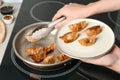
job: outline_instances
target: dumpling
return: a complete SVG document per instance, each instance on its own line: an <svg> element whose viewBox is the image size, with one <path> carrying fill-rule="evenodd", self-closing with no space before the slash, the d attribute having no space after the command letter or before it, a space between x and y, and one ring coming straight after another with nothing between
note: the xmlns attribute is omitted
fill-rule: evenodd
<svg viewBox="0 0 120 80"><path fill-rule="evenodd" d="M44 47L38 46L36 46L28 48L25 49L25 53L35 62L37 63L40 62L46 58L49 53L54 51L55 49L56 44L54 43L51 44Z"/></svg>
<svg viewBox="0 0 120 80"><path fill-rule="evenodd" d="M78 37L79 36L78 32L69 32L60 37L65 43L69 43L75 41Z"/></svg>
<svg viewBox="0 0 120 80"><path fill-rule="evenodd" d="M31 35L28 35L24 37L30 42L37 42L41 39L33 39Z"/></svg>
<svg viewBox="0 0 120 80"><path fill-rule="evenodd" d="M96 40L96 38L94 37L90 37L88 38L84 38L77 41L83 46L90 46L94 44L95 44Z"/></svg>
<svg viewBox="0 0 120 80"><path fill-rule="evenodd" d="M101 32L101 29L99 25L98 25L96 26L95 26L88 28L84 31L83 31L86 35L90 37L95 36Z"/></svg>
<svg viewBox="0 0 120 80"><path fill-rule="evenodd" d="M51 56L47 56L42 62L44 64L51 64L55 63L55 55L49 55Z"/></svg>
<svg viewBox="0 0 120 80"><path fill-rule="evenodd" d="M69 58L69 57L64 54L59 54L57 57L58 61L63 61Z"/></svg>
<svg viewBox="0 0 120 80"><path fill-rule="evenodd" d="M56 45L57 44L53 43L49 45L44 47L45 48L47 53L48 53L55 50Z"/></svg>
<svg viewBox="0 0 120 80"><path fill-rule="evenodd" d="M34 55L30 56L33 61L37 63L42 61L42 60L46 58L46 49L45 51L43 47L43 51Z"/></svg>
<svg viewBox="0 0 120 80"><path fill-rule="evenodd" d="M86 21L81 21L81 22L69 25L70 30L74 32L78 32L82 30L82 29L86 27L87 23Z"/></svg>
<svg viewBox="0 0 120 80"><path fill-rule="evenodd" d="M29 56L37 54L41 52L42 50L43 52L43 47L39 46L35 46L35 47L26 48L25 51L25 53Z"/></svg>
<svg viewBox="0 0 120 80"><path fill-rule="evenodd" d="M42 61L45 57L46 55L44 57L44 53L39 53L37 54L36 54L32 56L31 57L32 60L37 63Z"/></svg>

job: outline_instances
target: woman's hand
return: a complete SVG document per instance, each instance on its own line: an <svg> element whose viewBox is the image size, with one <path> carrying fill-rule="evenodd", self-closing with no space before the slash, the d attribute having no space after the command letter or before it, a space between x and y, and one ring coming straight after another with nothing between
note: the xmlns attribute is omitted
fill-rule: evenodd
<svg viewBox="0 0 120 80"><path fill-rule="evenodd" d="M62 16L65 16L67 18L65 20L58 23L58 25L57 23L55 27L57 28L61 26L63 24L71 20L78 18L84 18L90 16L90 12L88 11L90 11L88 7L90 6L81 4L74 3L70 3L66 5L59 10L57 12L55 15L52 20L53 20L53 21Z"/></svg>
<svg viewBox="0 0 120 80"><path fill-rule="evenodd" d="M93 15L102 13L109 12L113 11L120 10L120 0L112 1L114 0L98 0L98 1L91 3L87 5L79 4L75 3L71 3L67 5L66 5L59 10L58 11L55 15L52 20L53 21L62 16L65 16L66 18L66 19L62 21L55 25L57 26L54 27L58 28L65 23L71 20L73 20L79 18L84 18L89 17ZM105 55L95 59L87 60L88 59L81 60L84 62L95 64L107 67L116 71L120 73L120 50L118 46L114 45L113 49L108 53Z"/></svg>
<svg viewBox="0 0 120 80"><path fill-rule="evenodd" d="M90 61L90 59L86 59L82 60L84 62L98 65L103 66L104 66L113 70L120 73L120 67L119 69L120 65L120 48L116 45L115 44L110 52L109 52L105 55L95 59L91 59Z"/></svg>
<svg viewBox="0 0 120 80"><path fill-rule="evenodd" d="M62 16L65 16L66 18L67 19L59 23L55 26L57 28L61 26L63 24L71 20L78 18L84 18L97 14L108 12L119 10L120 10L120 6L119 3L120 5L120 0L114 0L116 1L110 0L98 0L98 1L90 3L86 5L74 3L70 3L66 5L59 10L58 11L55 15L52 20L54 21L56 19Z"/></svg>

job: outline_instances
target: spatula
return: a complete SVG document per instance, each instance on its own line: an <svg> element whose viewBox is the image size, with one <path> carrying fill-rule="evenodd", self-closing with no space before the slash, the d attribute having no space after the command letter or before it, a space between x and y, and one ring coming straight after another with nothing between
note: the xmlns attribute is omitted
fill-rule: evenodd
<svg viewBox="0 0 120 80"><path fill-rule="evenodd" d="M54 26L61 21L65 19L64 15L63 17L60 18L52 22L50 22L47 26L49 27L45 28L42 28L33 32L32 37L34 39L40 39L46 37L49 33L55 29L55 27Z"/></svg>

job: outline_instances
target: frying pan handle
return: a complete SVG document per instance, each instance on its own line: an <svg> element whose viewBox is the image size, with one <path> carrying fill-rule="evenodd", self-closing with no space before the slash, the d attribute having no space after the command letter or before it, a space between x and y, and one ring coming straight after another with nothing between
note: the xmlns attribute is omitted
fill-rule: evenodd
<svg viewBox="0 0 120 80"><path fill-rule="evenodd" d="M41 76L33 73L31 73L28 75L32 78L39 80L41 80Z"/></svg>

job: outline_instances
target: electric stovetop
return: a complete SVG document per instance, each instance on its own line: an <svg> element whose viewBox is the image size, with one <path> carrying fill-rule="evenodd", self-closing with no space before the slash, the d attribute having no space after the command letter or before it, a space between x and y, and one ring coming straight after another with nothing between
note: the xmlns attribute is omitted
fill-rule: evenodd
<svg viewBox="0 0 120 80"><path fill-rule="evenodd" d="M36 77L36 79L49 80L47 79L56 80L92 80L100 80L79 71L81 70L80 67L84 65L83 63L77 60L74 60L72 64L69 66L64 67L59 69L51 70L37 70L30 67L25 64L15 56L13 51L12 48L12 42L15 35L18 31L24 27L33 23L45 21L51 21L52 18L58 9L59 9L66 4L72 2L76 3L87 4L90 2L96 1L94 0L23 0L23 2L14 28L8 45L3 59L2 63L0 67L0 79L5 80L11 79L12 80L34 80ZM116 43L119 47L120 45L120 25L120 18L119 11L114 12L108 13L92 16L91 18L97 19L102 21L109 25L113 30L115 34L116 38ZM88 72L90 70L88 65L86 66L89 68L87 68ZM96 69L95 66L94 69ZM88 73L87 70L86 73ZM100 75L99 73L98 77Z"/></svg>

